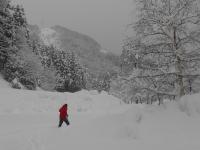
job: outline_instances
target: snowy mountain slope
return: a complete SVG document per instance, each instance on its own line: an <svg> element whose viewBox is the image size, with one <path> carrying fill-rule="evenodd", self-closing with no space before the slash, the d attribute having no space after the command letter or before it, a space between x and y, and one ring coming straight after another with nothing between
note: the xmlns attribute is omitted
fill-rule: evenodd
<svg viewBox="0 0 200 150"><path fill-rule="evenodd" d="M199 99L200 95L189 96L185 97L179 102L169 102L161 106L151 105L153 106L143 105L125 105L119 100L105 93L99 94L95 91L83 91L76 93L62 93L38 91L18 90L4 88L0 88L0 121L0 150L47 150L64 149L77 150L81 149L86 150L122 150L120 149L129 150L135 149L140 150L189 150L200 150L200 145L199 141L200 137L199 125L200 127L200 104ZM64 123L62 128L57 128L58 120L58 108L64 103L69 103L69 118L71 125L67 127Z"/></svg>
<svg viewBox="0 0 200 150"><path fill-rule="evenodd" d="M115 62L119 60L117 55L114 54L106 50L102 49L101 45L95 40L92 38L86 35L73 31L61 26L58 25L53 27L40 29L39 27L31 26L29 27L31 32L31 39L38 41L36 40L38 40L46 45L49 46L53 45L55 47L59 50L69 51L69 50L74 52L78 57L80 61L83 65L84 66L89 69L89 70L92 74L96 74L106 72L115 72L119 69L119 65L115 63Z"/></svg>
<svg viewBox="0 0 200 150"><path fill-rule="evenodd" d="M41 38L45 45L49 46L53 46L58 48L59 50L61 47L59 40L59 35L54 29L50 28L43 28L42 30L41 28L40 38Z"/></svg>

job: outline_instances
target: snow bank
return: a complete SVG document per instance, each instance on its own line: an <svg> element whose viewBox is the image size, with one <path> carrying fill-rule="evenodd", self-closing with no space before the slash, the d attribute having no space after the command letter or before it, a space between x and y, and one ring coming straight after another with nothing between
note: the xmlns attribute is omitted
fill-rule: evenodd
<svg viewBox="0 0 200 150"><path fill-rule="evenodd" d="M51 92L47 92L40 90L36 91L22 90L10 89L2 88L0 91L1 98L0 101L0 113L53 113L57 112L59 107L65 103L68 103L69 107L70 113L94 113L98 114L105 113L110 111L112 111L108 109L112 107L113 106L120 105L120 100L109 95L105 93L99 94L90 94L93 92L83 91L76 93L63 93Z"/></svg>
<svg viewBox="0 0 200 150"><path fill-rule="evenodd" d="M0 76L0 88L10 88L10 87L9 83L5 81L1 75Z"/></svg>
<svg viewBox="0 0 200 150"><path fill-rule="evenodd" d="M16 149L25 150L29 149L38 150L47 150L64 149L77 150L81 149L94 150L133 150L131 149L143 150L200 150L200 145L199 141L200 137L200 104L199 100L200 94L184 97L178 102L167 102L161 106L155 105L146 105L138 104L126 105L120 100L104 92L100 94L96 91L82 91L75 93L68 93L46 92L41 90L35 91L23 90L19 90L8 88L2 88L7 83L1 84L1 80L0 83L0 142L0 149L5 150L11 150ZM68 103L69 107L69 118L71 125L67 128L64 123L62 128L57 129L58 119L58 109L63 103Z"/></svg>
<svg viewBox="0 0 200 150"><path fill-rule="evenodd" d="M200 115L200 94L194 94L196 95L192 95L184 96L179 103L179 109L183 112L184 112L189 116L191 116Z"/></svg>

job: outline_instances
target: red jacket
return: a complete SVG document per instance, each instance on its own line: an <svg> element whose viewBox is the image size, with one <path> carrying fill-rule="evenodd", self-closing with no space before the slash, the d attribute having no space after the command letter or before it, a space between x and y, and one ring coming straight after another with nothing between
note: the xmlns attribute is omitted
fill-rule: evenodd
<svg viewBox="0 0 200 150"><path fill-rule="evenodd" d="M60 118L64 120L64 118L65 120L68 115L67 112L68 109L66 104L62 106L59 110L60 114Z"/></svg>

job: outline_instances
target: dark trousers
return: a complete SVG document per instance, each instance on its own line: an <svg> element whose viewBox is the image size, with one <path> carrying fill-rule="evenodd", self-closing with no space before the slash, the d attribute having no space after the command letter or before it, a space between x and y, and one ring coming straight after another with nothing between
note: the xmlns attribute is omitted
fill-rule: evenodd
<svg viewBox="0 0 200 150"><path fill-rule="evenodd" d="M68 127L69 123L70 124L67 117L64 119L60 118L59 121L59 123L58 127L61 127L64 121Z"/></svg>

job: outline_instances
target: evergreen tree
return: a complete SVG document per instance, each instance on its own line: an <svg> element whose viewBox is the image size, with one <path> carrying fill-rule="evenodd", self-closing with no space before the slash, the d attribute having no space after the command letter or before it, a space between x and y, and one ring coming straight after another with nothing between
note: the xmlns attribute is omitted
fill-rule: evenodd
<svg viewBox="0 0 200 150"><path fill-rule="evenodd" d="M12 14L10 12L10 6L9 1L5 0L1 0L0 3L0 70L4 69L6 63L8 59L9 52L10 52L12 48L11 45L11 39L13 36L12 32L13 28L12 23Z"/></svg>
<svg viewBox="0 0 200 150"><path fill-rule="evenodd" d="M83 89L81 88L86 88L86 85L85 72L83 68L80 64L77 57L76 56L73 52L69 51L63 51L59 50L52 46L45 46L35 43L34 44L34 48L33 50L36 55L38 55L44 68L46 69L51 68L54 70L55 70L56 82L55 89L59 91L66 91L73 92Z"/></svg>
<svg viewBox="0 0 200 150"><path fill-rule="evenodd" d="M36 87L36 80L38 73L41 68L39 66L41 65L36 61L38 57L33 57L35 56L32 52L28 42L29 42L29 32L27 27L27 23L23 7L18 5L17 6L13 5L10 4L10 1L2 0L0 3L0 38L0 69L6 80L10 82L15 79L16 79L29 89L35 89ZM33 67L36 65L38 67Z"/></svg>
<svg viewBox="0 0 200 150"><path fill-rule="evenodd" d="M57 88L61 88L62 90L67 91L73 92L83 89L81 88L85 88L85 81L84 72L83 68L78 61L74 53L72 52L70 52L66 53L61 51L61 53L60 51L56 57L53 57L58 59L54 59L54 64L57 71L58 83Z"/></svg>

